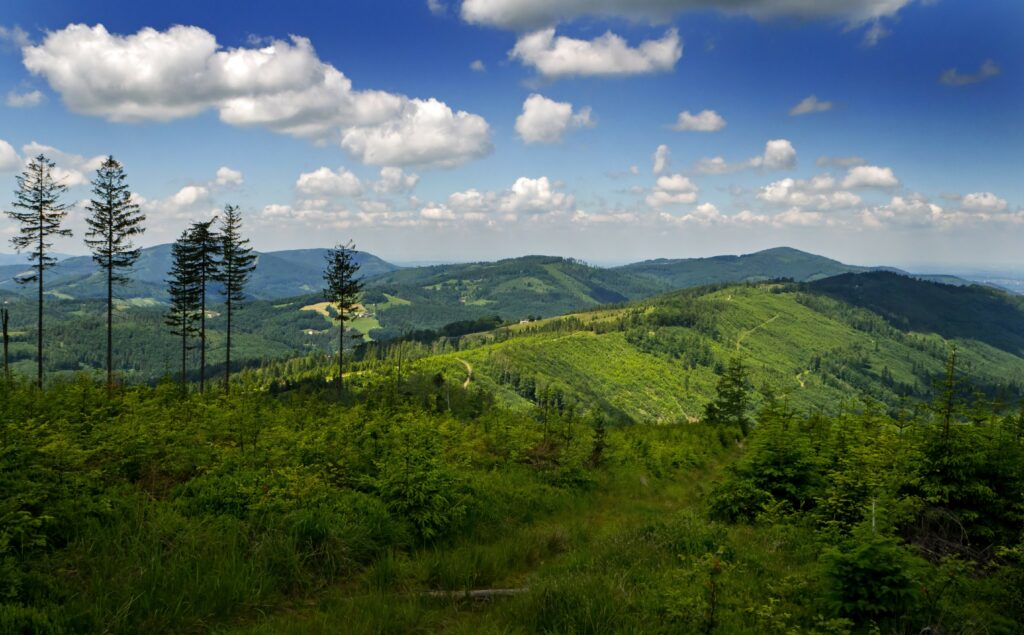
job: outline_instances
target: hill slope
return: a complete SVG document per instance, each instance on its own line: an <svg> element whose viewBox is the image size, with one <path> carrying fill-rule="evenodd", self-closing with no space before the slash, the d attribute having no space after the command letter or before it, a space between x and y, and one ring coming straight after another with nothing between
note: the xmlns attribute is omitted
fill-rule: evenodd
<svg viewBox="0 0 1024 635"><path fill-rule="evenodd" d="M783 396L799 408L835 412L850 400L871 399L896 407L904 397L926 398L942 374L951 343L957 343L961 367L979 387L1008 399L1023 394L1018 378L1024 377L1024 348L1018 345L1024 313L1019 302L1007 295L984 287L949 287L890 274L871 273L830 279L828 288L793 283L740 285L677 292L614 309L593 311L464 338L465 350L424 359L420 363L454 375L464 374L463 360L473 366L473 380L486 384L510 404L546 403L600 411L623 420L657 423L699 418L723 365L736 355L747 365L753 385ZM918 320L894 325L891 318L839 298L844 294L854 296L868 283L881 295L897 298L908 285L916 289L912 303L940 308L934 315L952 315L971 303L999 302L1003 311L989 318L968 318L952 329L943 321Z"/></svg>
<svg viewBox="0 0 1024 635"><path fill-rule="evenodd" d="M544 256L530 256L492 262L431 266L399 270L368 280L365 302L381 313L381 321L396 335L405 330L421 328L436 328L450 322L497 314L506 319L520 319L532 315L551 316L611 303L618 303L651 295L669 289L665 284L618 271L593 267L570 259Z"/></svg>

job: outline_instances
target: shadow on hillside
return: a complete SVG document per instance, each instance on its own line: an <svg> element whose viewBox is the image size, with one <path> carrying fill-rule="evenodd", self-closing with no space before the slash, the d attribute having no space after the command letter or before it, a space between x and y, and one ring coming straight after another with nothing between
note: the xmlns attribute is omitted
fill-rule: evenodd
<svg viewBox="0 0 1024 635"><path fill-rule="evenodd" d="M893 326L901 330L940 334L945 338L959 338L976 340L1018 356L1024 356L1024 301L997 290L978 285L956 286L924 281L888 272L871 272L856 274L844 274L806 284L808 289L872 311L882 316Z"/></svg>

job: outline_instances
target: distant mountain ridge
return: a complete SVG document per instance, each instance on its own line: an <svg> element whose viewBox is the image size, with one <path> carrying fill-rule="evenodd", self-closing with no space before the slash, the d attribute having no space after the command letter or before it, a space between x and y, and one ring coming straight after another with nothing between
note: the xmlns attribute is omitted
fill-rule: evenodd
<svg viewBox="0 0 1024 635"><path fill-rule="evenodd" d="M753 282L784 278L806 283L838 275L880 270L912 275L895 268L856 266L784 246L748 254L684 259L656 259L615 267L597 267L569 258L536 255L485 262L447 264L402 268L363 251L355 257L367 282L368 302L391 311L392 325L395 329L436 328L452 321L498 314L510 320L536 315L545 317L605 304L630 301L677 289L722 283ZM258 252L257 268L246 291L254 299L279 299L320 293L326 248ZM47 275L47 293L63 299L88 299L104 297L105 287L102 276L89 256L74 256L60 261ZM165 281L171 262L170 244L145 248L126 284L117 290L119 299L149 299L161 302L166 299ZM27 293L14 279L28 270L25 264L0 265L0 293ZM956 285L972 284L954 276L913 276L921 279ZM389 304L388 295L398 300Z"/></svg>
<svg viewBox="0 0 1024 635"><path fill-rule="evenodd" d="M257 265L246 291L253 299L275 299L317 292L322 288L324 259L328 249L309 249L257 252ZM59 297L81 299L105 297L105 285L102 275L90 256L75 256L60 261L47 275L47 292ZM166 281L171 264L171 244L163 244L143 249L139 259L129 275L129 283L119 288L117 294L119 298L151 298L162 301L166 298ZM356 257L364 277L370 277L398 269L399 268L367 252L357 252ZM25 290L14 279L28 270L26 265L0 265L0 292L20 293Z"/></svg>

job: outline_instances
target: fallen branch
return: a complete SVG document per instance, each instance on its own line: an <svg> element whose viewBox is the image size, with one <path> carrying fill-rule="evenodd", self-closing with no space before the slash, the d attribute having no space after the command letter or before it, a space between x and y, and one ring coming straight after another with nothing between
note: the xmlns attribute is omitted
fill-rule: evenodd
<svg viewBox="0 0 1024 635"><path fill-rule="evenodd" d="M420 594L421 596L432 597L439 597L455 599L471 599L477 601L491 601L495 598L500 597L508 597L524 593L528 591L528 587L520 588L480 589L473 590L455 591L441 590L427 591Z"/></svg>

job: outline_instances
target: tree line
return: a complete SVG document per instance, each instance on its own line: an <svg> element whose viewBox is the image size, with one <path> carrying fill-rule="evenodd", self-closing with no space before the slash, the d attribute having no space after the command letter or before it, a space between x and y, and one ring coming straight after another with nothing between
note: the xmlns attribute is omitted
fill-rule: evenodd
<svg viewBox="0 0 1024 635"><path fill-rule="evenodd" d="M238 206L228 204L220 216L192 223L172 245L172 264L167 282L170 299L165 321L172 334L181 338L181 383L186 387L188 350L199 349L199 392L206 390L206 341L207 299L216 284L225 305L226 334L224 388L230 390L233 312L245 298L245 289L256 266L257 256L242 233L242 217ZM129 282L128 275L143 251L133 241L144 234L146 217L132 195L123 164L108 155L92 180L92 195L85 207L87 230L84 241L106 281L106 383L109 391L114 388L113 337L114 288ZM71 206L62 201L68 186L55 176L55 163L42 154L29 160L23 173L18 175L12 210L5 212L19 227L11 242L16 251L29 255L32 273L16 277L17 283L37 285L37 386L42 387L44 376L45 273L58 263L52 252L54 238L71 237L71 230L63 226ZM325 298L335 306L334 318L340 328L338 363L339 387L343 387L344 352L343 343L345 325L354 309L362 289L352 241L329 250L325 267ZM4 376L9 379L8 346L9 309L4 308L0 316L3 326Z"/></svg>

